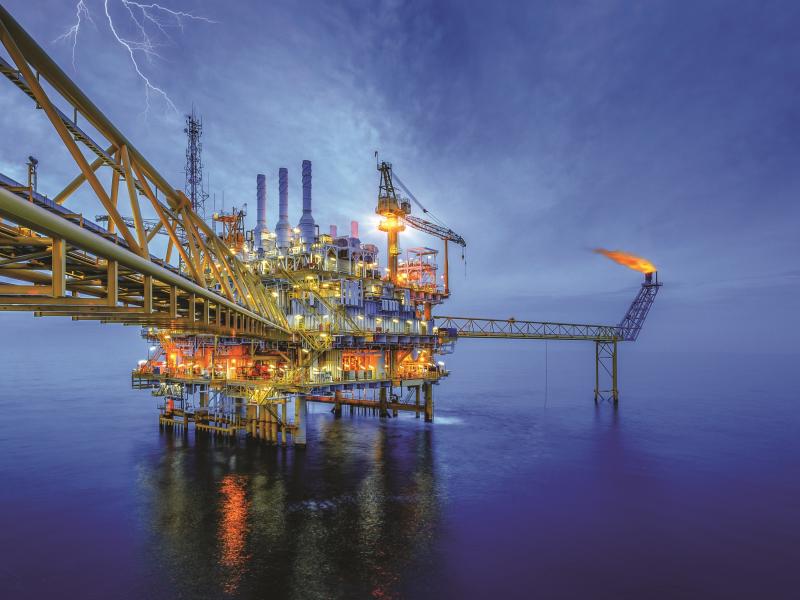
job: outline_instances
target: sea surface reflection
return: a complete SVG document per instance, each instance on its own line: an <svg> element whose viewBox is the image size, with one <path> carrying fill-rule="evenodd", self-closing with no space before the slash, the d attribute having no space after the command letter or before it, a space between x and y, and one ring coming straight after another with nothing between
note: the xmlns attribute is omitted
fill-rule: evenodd
<svg viewBox="0 0 800 600"><path fill-rule="evenodd" d="M39 360L13 355L0 366L0 405L6 418L0 426L0 598L18 600L52 598L147 600L226 598L259 599L482 598L795 598L800 587L800 477L800 419L796 357L626 352L620 410L591 403L593 348L578 346L550 348L549 391L542 384L543 356L532 345L465 345L448 361L454 375L436 390L436 423L428 424L407 415L385 420L347 414L337 419L322 405L310 413L308 448L299 450L158 430L154 399L128 387L126 365L88 372L63 357L63 348L36 345L36 355L52 366L43 376Z"/></svg>
<svg viewBox="0 0 800 600"><path fill-rule="evenodd" d="M439 510L430 428L418 427L395 431L372 421L372 427L354 427L346 416L339 420L319 414L315 438L305 450L264 447L252 442L235 444L205 436L162 434L163 453L142 471L140 481L152 524L149 544L161 558L161 575L171 579L173 587L192 597L257 596L260 590L272 597L325 598L399 598L403 573L430 556Z"/></svg>

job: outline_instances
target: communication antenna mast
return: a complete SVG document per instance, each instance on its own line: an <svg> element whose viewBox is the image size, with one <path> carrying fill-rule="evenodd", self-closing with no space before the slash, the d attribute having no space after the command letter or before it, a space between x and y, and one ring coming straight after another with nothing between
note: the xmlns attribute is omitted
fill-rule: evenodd
<svg viewBox="0 0 800 600"><path fill-rule="evenodd" d="M195 114L194 106L192 112L186 116L186 125L184 132L187 136L186 162L185 169L185 193L190 200L194 212L205 220L205 202L209 195L203 189L202 144L201 140L202 132L202 118Z"/></svg>

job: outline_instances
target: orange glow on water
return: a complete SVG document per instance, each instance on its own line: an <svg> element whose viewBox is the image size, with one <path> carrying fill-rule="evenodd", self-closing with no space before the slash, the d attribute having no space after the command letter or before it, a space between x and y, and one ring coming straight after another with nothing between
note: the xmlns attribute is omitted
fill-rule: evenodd
<svg viewBox="0 0 800 600"><path fill-rule="evenodd" d="M656 266L648 260L644 258L618 250L607 250L602 248L598 248L594 250L597 254L601 254L618 263L631 269L644 273L652 273L658 270Z"/></svg>
<svg viewBox="0 0 800 600"><path fill-rule="evenodd" d="M247 516L249 505L246 495L245 485L246 480L243 476L227 475L221 481L220 492L222 496L220 508L221 516L219 527L220 555L220 563L227 575L223 584L223 588L226 594L234 594L237 590L249 558L246 554Z"/></svg>

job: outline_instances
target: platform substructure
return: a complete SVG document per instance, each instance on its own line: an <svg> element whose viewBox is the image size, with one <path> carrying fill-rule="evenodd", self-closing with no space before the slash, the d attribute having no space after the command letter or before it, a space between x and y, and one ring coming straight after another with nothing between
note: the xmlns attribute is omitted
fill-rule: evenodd
<svg viewBox="0 0 800 600"><path fill-rule="evenodd" d="M607 401L612 402L616 406L619 401L617 360L617 341L615 340L610 342L606 341L596 341L595 372L595 403L597 404L602 401Z"/></svg>

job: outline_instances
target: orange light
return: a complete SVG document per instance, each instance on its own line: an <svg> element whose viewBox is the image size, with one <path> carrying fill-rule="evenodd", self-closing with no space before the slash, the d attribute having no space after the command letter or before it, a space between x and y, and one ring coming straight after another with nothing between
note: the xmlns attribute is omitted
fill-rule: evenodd
<svg viewBox="0 0 800 600"><path fill-rule="evenodd" d="M618 250L607 250L602 248L594 249L595 253L601 254L618 263L631 269L644 273L652 273L657 270L656 266L648 260L638 256Z"/></svg>

